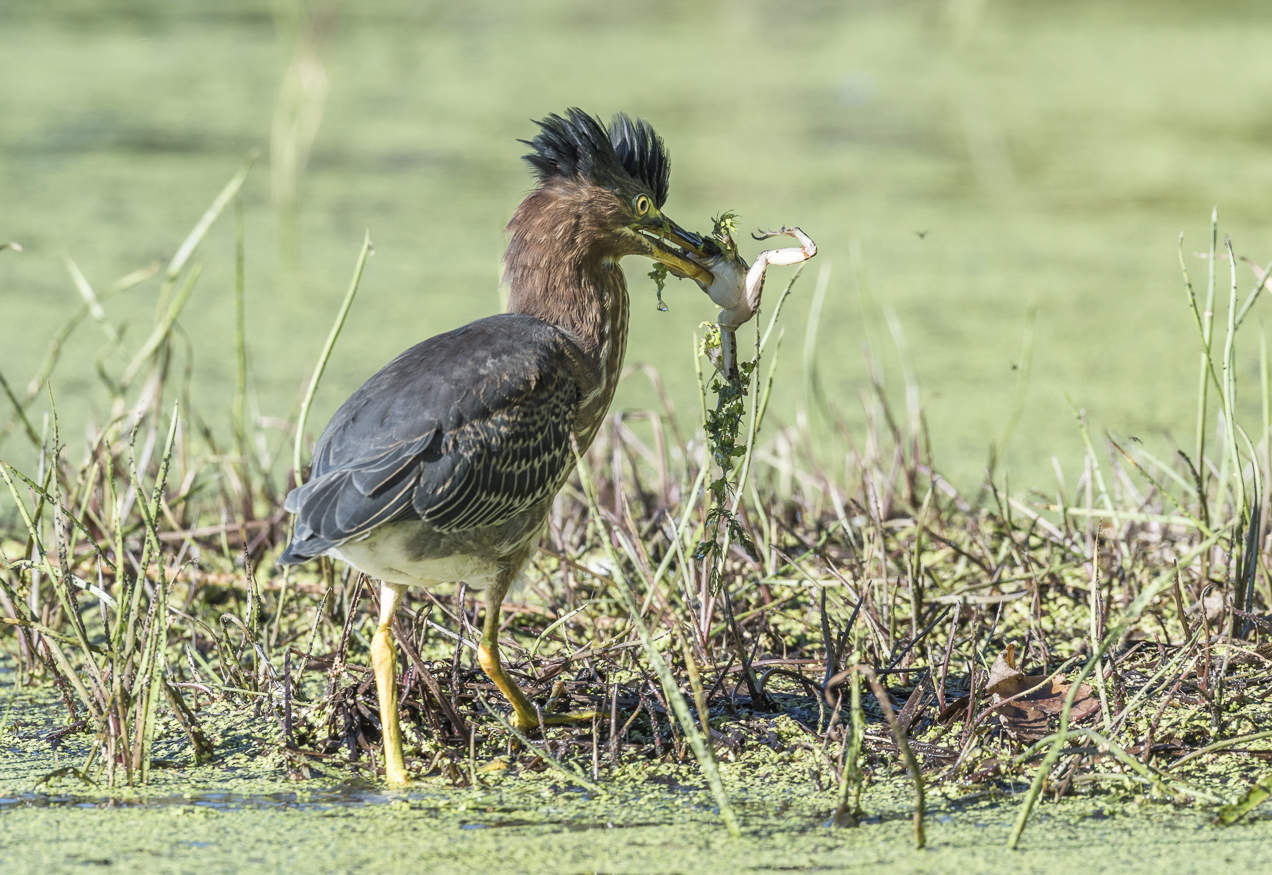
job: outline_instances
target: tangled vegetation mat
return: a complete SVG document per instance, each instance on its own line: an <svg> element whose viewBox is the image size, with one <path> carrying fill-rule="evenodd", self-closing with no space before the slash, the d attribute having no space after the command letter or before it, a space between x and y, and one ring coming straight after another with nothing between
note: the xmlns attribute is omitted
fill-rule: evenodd
<svg viewBox="0 0 1272 875"><path fill-rule="evenodd" d="M1092 440L1078 476L1048 494L1012 495L991 481L974 495L960 494L931 467L921 409L892 410L881 385L862 395L871 427L836 439L848 450L827 467L804 429L762 430L765 405L783 376L775 358L781 303L756 331L742 387L718 378L702 351L703 424L666 410L612 417L554 508L544 548L505 607L504 657L543 709L595 709L592 724L529 736L514 729L473 655L479 604L465 593L413 594L396 621L410 789L400 794L379 790L379 728L368 654L377 590L336 564L285 573L272 563L288 533L282 469L305 442L304 414L284 426L249 416L242 334L234 409L205 412L191 396L178 316L199 276L189 260L204 232L237 194L241 173L226 188L165 270L125 276L115 289L158 283L158 319L148 331L117 332L98 374L106 418L86 443L62 434L47 377L61 345L85 319L111 326L92 288L26 389L7 381L10 433L24 435L39 461L31 468L0 465L8 496L0 589L4 842L26 835L23 860L91 860L216 846L225 861L247 841L261 866L308 851L297 817L322 817L349 868L445 837L436 865L481 867L487 853L587 867L679 868L670 851L778 868L896 858L896 836L981 853L1004 844L1038 854L1073 853L1074 824L1112 821L1119 842L1216 844L1237 861L1267 826L1256 807L1272 790L1267 549L1269 368L1261 376L1262 421L1241 429L1233 361L1243 321L1262 289L1238 296L1235 261L1212 241L1211 254L1233 270L1232 289L1188 290L1201 337L1196 444L1163 461L1130 442ZM837 409L811 386L815 416L834 429ZM1149 863L1140 845L1126 845L1127 865ZM98 844L102 831L128 837L125 844Z"/></svg>

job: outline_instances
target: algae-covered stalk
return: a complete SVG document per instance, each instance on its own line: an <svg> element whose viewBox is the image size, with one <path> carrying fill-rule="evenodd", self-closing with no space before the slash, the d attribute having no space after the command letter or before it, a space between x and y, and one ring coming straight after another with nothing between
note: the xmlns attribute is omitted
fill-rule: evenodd
<svg viewBox="0 0 1272 875"><path fill-rule="evenodd" d="M738 363L735 330L758 313L767 267L771 264L788 265L802 262L816 255L816 244L801 229L784 227L774 232L757 231L753 236L757 241L784 234L798 240L801 246L761 252L749 267L740 254L732 233L736 230L736 215L728 211L713 219L713 237L720 254L706 263L714 278L710 284L699 284L721 308L716 324L706 335L703 352L719 349L721 379L712 379L711 388L717 399L714 408L706 411L704 423L711 454L720 471L710 484L712 506L707 518L708 534L695 551L699 560L715 553L717 559L709 573L713 590L716 586L721 563L729 541L735 539L753 553L754 545L738 523L728 496L737 489L741 469L735 464L746 457L759 423L759 410L754 416L749 436L740 433L748 384L753 384L761 351L757 348L755 360ZM722 542L719 536L722 523L728 532Z"/></svg>

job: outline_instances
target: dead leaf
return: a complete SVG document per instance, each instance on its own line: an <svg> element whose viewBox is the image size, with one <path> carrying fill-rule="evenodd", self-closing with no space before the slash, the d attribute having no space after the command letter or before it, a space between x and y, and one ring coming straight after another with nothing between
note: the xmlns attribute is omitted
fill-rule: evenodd
<svg viewBox="0 0 1272 875"><path fill-rule="evenodd" d="M1015 664L1015 644L1008 644L1006 650L999 654L991 668L987 682L987 692L993 693L999 685L1023 676Z"/></svg>
<svg viewBox="0 0 1272 875"><path fill-rule="evenodd" d="M1071 685L1062 679L1039 675L1024 675L1016 665L1015 644L1010 644L998 656L991 667L983 693L988 696L992 705L999 706L995 713L1000 725L1012 737L1022 741L1034 741L1051 733L1053 721L1061 712ZM1081 684L1077 692L1070 713L1070 722L1083 721L1098 711L1099 701L1088 684ZM965 716L970 705L968 697L964 696L950 702L938 716L938 722L946 725Z"/></svg>
<svg viewBox="0 0 1272 875"><path fill-rule="evenodd" d="M1052 720L1061 713L1071 685L1060 678L1037 675L1025 675L1016 667L1014 645L1008 645L1007 649L999 655L991 669L986 691L995 705L1012 698L997 710L996 715L1002 727L1012 736L1023 741L1035 741L1050 733ZM1078 687L1070 712L1070 721L1076 723L1096 713L1100 704L1089 685L1083 684Z"/></svg>

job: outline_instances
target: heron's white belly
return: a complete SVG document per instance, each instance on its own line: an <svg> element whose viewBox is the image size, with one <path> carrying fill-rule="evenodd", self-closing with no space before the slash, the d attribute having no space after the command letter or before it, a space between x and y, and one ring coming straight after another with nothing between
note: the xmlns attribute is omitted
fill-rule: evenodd
<svg viewBox="0 0 1272 875"><path fill-rule="evenodd" d="M495 562L490 559L462 553L439 557L419 557L408 547L409 534L404 528L387 526L373 531L366 539L348 541L329 551L330 555L343 561L367 575L386 582L421 588L435 588L464 581L471 589L482 589L494 583L498 569Z"/></svg>

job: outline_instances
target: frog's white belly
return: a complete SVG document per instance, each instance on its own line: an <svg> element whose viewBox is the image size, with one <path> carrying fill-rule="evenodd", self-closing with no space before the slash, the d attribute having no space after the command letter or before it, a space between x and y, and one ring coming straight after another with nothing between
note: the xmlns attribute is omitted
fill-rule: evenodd
<svg viewBox="0 0 1272 875"><path fill-rule="evenodd" d="M706 263L713 276L713 282L706 292L719 307L726 311L732 311L745 306L746 298L745 283L748 267L740 257L720 256Z"/></svg>
<svg viewBox="0 0 1272 875"><path fill-rule="evenodd" d="M329 555L339 559L371 577L390 583L420 588L438 588L463 581L472 589L483 589L495 582L498 568L495 560L462 552L444 556L420 556L417 548L413 549L409 527L389 525L375 529L366 538L347 541L329 551Z"/></svg>

